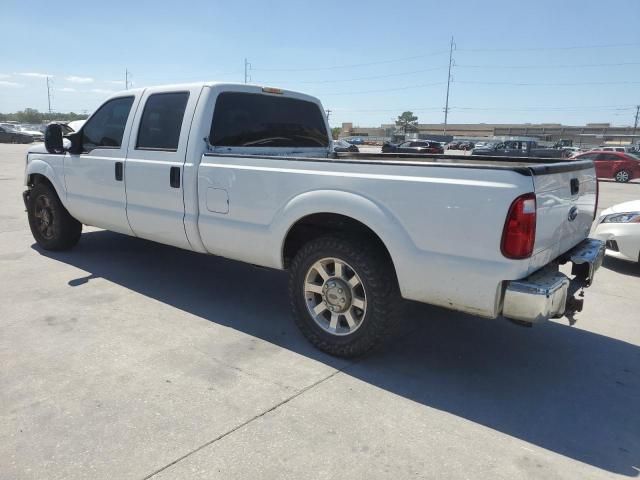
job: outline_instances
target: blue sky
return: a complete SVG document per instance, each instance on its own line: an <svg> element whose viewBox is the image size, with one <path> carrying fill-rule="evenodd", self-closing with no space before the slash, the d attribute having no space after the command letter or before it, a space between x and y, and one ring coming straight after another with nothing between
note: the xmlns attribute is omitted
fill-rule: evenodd
<svg viewBox="0 0 640 480"><path fill-rule="evenodd" d="M527 2L501 1L385 1L351 2L328 0L317 2L267 0L226 2L210 0L152 1L66 1L3 0L0 20L3 42L0 51L0 112L17 111L26 107L47 109L46 75L51 75L54 111L93 111L107 95L124 87L124 70L130 69L135 87L202 80L243 81L243 58L250 59L252 82L298 90L318 96L331 111L332 126L348 120L365 127L388 123L404 110L413 110L422 122L442 122L446 87L449 39L453 34L456 45L450 101L449 123L563 122L568 125L602 121L624 126L633 123L634 105L640 104L640 0L615 1L565 0Z"/></svg>

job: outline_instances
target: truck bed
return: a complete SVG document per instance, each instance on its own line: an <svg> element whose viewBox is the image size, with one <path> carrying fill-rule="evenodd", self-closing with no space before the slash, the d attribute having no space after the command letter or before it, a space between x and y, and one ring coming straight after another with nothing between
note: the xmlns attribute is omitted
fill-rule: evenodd
<svg viewBox="0 0 640 480"><path fill-rule="evenodd" d="M353 161L372 163L386 163L391 162L395 164L419 165L497 169L506 169L527 175L534 174L539 175L547 173L556 173L592 168L592 161L569 161L565 159L528 157L450 155L440 154L406 154L384 153L375 154L365 153L335 153L336 160Z"/></svg>
<svg viewBox="0 0 640 480"><path fill-rule="evenodd" d="M489 156L448 155L440 154L369 153L346 153L334 153L330 158L307 157L279 155L275 156L257 155L263 158L309 162L353 163L377 165L393 164L394 165L443 167L454 168L467 168L501 170L510 170L527 176L540 175L582 170L593 167L593 162L588 160L571 160L552 158ZM204 156L243 157L248 155L242 154L214 152L207 152Z"/></svg>

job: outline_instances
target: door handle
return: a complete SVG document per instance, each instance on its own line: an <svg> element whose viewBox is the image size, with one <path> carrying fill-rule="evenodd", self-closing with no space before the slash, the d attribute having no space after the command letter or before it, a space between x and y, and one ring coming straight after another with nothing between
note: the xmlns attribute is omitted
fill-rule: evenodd
<svg viewBox="0 0 640 480"><path fill-rule="evenodd" d="M123 163L121 162L116 162L115 165L115 180L118 181L122 181L123 179Z"/></svg>
<svg viewBox="0 0 640 480"><path fill-rule="evenodd" d="M579 180L576 178L574 178L570 180L570 185L571 195L577 195L579 192L580 187Z"/></svg>
<svg viewBox="0 0 640 480"><path fill-rule="evenodd" d="M180 188L180 167L178 167L174 166L170 168L170 186L173 188Z"/></svg>

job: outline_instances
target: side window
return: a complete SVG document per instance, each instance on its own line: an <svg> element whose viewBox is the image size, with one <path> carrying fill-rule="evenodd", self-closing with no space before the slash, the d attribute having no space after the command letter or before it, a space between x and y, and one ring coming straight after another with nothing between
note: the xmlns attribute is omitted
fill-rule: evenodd
<svg viewBox="0 0 640 480"><path fill-rule="evenodd" d="M122 143L122 139L127 121L134 98L133 96L117 98L109 101L100 107L100 109L89 119L82 129L82 144L85 151L100 147L113 148L119 148Z"/></svg>
<svg viewBox="0 0 640 480"><path fill-rule="evenodd" d="M603 159L607 161L618 161L622 159L618 156L614 154L602 154Z"/></svg>
<svg viewBox="0 0 640 480"><path fill-rule="evenodd" d="M578 158L581 160L595 160L598 155L593 153L589 153L587 154L582 155Z"/></svg>
<svg viewBox="0 0 640 480"><path fill-rule="evenodd" d="M217 98L208 142L215 146L240 147L328 147L329 137L326 126L324 113L317 104L303 100L273 95L236 92L223 92Z"/></svg>
<svg viewBox="0 0 640 480"><path fill-rule="evenodd" d="M150 95L146 102L139 126L136 149L164 150L177 151L186 106L189 96L189 92L176 92L174 93L163 93Z"/></svg>

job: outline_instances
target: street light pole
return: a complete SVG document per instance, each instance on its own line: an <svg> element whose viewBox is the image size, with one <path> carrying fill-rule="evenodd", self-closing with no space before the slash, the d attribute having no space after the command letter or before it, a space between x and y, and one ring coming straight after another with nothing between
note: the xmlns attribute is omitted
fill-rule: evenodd
<svg viewBox="0 0 640 480"><path fill-rule="evenodd" d="M446 94L446 101L444 111L445 114L444 119L444 123L443 134L446 134L447 130L448 115L449 107L449 98L451 78L451 70L453 61L452 57L452 53L454 48L454 40L453 36L451 37L450 46L449 58L448 73L447 85Z"/></svg>

